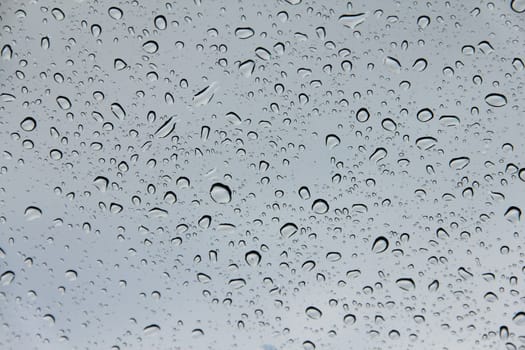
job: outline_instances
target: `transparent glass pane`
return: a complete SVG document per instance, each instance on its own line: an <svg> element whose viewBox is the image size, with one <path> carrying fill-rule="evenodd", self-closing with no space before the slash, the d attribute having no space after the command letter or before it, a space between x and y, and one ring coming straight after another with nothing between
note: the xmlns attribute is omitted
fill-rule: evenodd
<svg viewBox="0 0 525 350"><path fill-rule="evenodd" d="M185 1L3 0L0 5L0 349L255 349L259 350L372 349L525 349L525 214L525 1L324 1L302 0L232 1L191 0Z"/></svg>

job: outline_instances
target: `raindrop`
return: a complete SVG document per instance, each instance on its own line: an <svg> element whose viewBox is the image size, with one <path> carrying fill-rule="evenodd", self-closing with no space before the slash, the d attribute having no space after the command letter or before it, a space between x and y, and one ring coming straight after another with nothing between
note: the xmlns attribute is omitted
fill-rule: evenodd
<svg viewBox="0 0 525 350"><path fill-rule="evenodd" d="M42 210L39 208L34 206L30 206L25 209L24 215L27 221L32 221L38 219L42 216Z"/></svg>
<svg viewBox="0 0 525 350"><path fill-rule="evenodd" d="M519 326L524 326L525 324L525 312L521 311L515 314L512 319L515 324Z"/></svg>
<svg viewBox="0 0 525 350"><path fill-rule="evenodd" d="M235 29L235 36L240 39L247 39L252 37L255 33L255 32L252 28L248 27L240 27Z"/></svg>
<svg viewBox="0 0 525 350"><path fill-rule="evenodd" d="M157 42L153 41L146 41L142 46L144 51L150 54L153 54L157 52L159 48Z"/></svg>
<svg viewBox="0 0 525 350"><path fill-rule="evenodd" d="M325 143L328 148L328 149L332 149L336 147L340 144L340 140L338 136L333 134L328 134L325 139Z"/></svg>
<svg viewBox="0 0 525 350"><path fill-rule="evenodd" d="M351 29L355 29L356 27L364 22L367 16L367 13L359 13L355 14L345 14L340 16L339 18L339 22L343 24L344 26L349 28Z"/></svg>
<svg viewBox="0 0 525 350"><path fill-rule="evenodd" d="M65 278L69 281L75 281L77 279L78 275L76 271L72 270L67 270L65 273Z"/></svg>
<svg viewBox="0 0 525 350"><path fill-rule="evenodd" d="M520 222L522 213L521 209L517 207L514 206L510 206L506 211L504 215L505 219L510 222L514 224L518 224Z"/></svg>
<svg viewBox="0 0 525 350"><path fill-rule="evenodd" d="M36 128L37 124L35 119L31 117L25 117L20 124L20 126L24 131L29 132L33 131Z"/></svg>
<svg viewBox="0 0 525 350"><path fill-rule="evenodd" d="M121 19L123 16L123 12L120 8L116 7L110 7L108 10L108 14L112 19L117 20Z"/></svg>
<svg viewBox="0 0 525 350"><path fill-rule="evenodd" d="M305 186L303 186L299 189L298 193L301 199L305 200L310 199L311 196L310 193L309 189Z"/></svg>
<svg viewBox="0 0 525 350"><path fill-rule="evenodd" d="M322 311L317 308L313 306L310 306L305 309L305 314L310 318L316 320L321 318L322 316Z"/></svg>
<svg viewBox="0 0 525 350"><path fill-rule="evenodd" d="M15 273L11 271L7 271L0 275L0 284L4 286L6 286L12 283L15 278Z"/></svg>
<svg viewBox="0 0 525 350"><path fill-rule="evenodd" d="M71 107L72 106L70 100L66 97L62 96L58 96L56 99L56 101L61 109L65 110L69 110Z"/></svg>
<svg viewBox="0 0 525 350"><path fill-rule="evenodd" d="M372 247L372 251L377 254L385 252L388 248L389 247L389 243L388 239L383 236L380 236L374 240Z"/></svg>
<svg viewBox="0 0 525 350"><path fill-rule="evenodd" d="M254 250L250 251L245 254L245 260L248 265L253 267L259 265L261 260L261 254L258 252Z"/></svg>
<svg viewBox="0 0 525 350"><path fill-rule="evenodd" d="M495 93L494 93L487 95L485 98L486 103L491 106L494 107L502 107L506 105L507 103L507 99L504 95Z"/></svg>
<svg viewBox="0 0 525 350"><path fill-rule="evenodd" d="M470 159L467 157L457 157L459 158L454 158L450 160L449 164L450 168L454 169L455 170L461 170L468 166L470 163Z"/></svg>
<svg viewBox="0 0 525 350"><path fill-rule="evenodd" d="M298 231L298 227L295 224L291 223L286 223L280 228L280 232L282 236L286 238L290 238L292 236Z"/></svg>
<svg viewBox="0 0 525 350"><path fill-rule="evenodd" d="M360 122L364 123L365 122L369 120L370 115L369 111L365 108L362 108L358 110L356 114L356 119Z"/></svg>
<svg viewBox="0 0 525 350"><path fill-rule="evenodd" d="M521 13L525 12L525 0L511 0L511 2L510 6L513 11L517 13Z"/></svg>
<svg viewBox="0 0 525 350"><path fill-rule="evenodd" d="M126 116L126 113L123 108L119 103L112 103L111 106L111 110L114 116L118 118L116 119L123 120L124 120Z"/></svg>
<svg viewBox="0 0 525 350"><path fill-rule="evenodd" d="M227 186L221 183L216 183L211 186L210 193L211 198L217 203L224 204L231 202L232 198L232 194L231 189Z"/></svg>
<svg viewBox="0 0 525 350"><path fill-rule="evenodd" d="M165 30L167 27L167 22L166 18L162 15L159 15L154 18L154 24L157 29L161 30Z"/></svg>
<svg viewBox="0 0 525 350"><path fill-rule="evenodd" d="M143 332L145 336L151 336L156 334L161 330L160 326L159 326L155 324L151 324L145 327L144 326Z"/></svg>
<svg viewBox="0 0 525 350"><path fill-rule="evenodd" d="M427 122L431 120L434 116L433 112L429 109L427 108L426 108L419 110L417 113L417 119L421 122Z"/></svg>
<svg viewBox="0 0 525 350"><path fill-rule="evenodd" d="M328 212L329 208L328 202L323 199L317 199L313 202L312 207L312 211L317 214L324 214Z"/></svg>
<svg viewBox="0 0 525 350"><path fill-rule="evenodd" d="M51 11L51 12L53 16L57 21L61 21L65 19L65 15L63 11L61 9L57 8L53 8Z"/></svg>
<svg viewBox="0 0 525 350"><path fill-rule="evenodd" d="M415 284L413 280L409 278L403 278L396 280L396 283L399 288L405 291L411 291L415 289Z"/></svg>

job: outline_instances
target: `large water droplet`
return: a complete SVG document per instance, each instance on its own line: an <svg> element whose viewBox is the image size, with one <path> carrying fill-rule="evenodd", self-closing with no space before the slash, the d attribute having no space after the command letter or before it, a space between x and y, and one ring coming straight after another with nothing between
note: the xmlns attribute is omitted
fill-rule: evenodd
<svg viewBox="0 0 525 350"><path fill-rule="evenodd" d="M211 198L217 203L224 204L228 203L230 202L232 198L232 194L231 189L227 186L221 183L216 183L211 186L210 193Z"/></svg>
<svg viewBox="0 0 525 350"><path fill-rule="evenodd" d="M253 267L254 266L258 266L261 260L261 254L258 252L254 250L250 251L245 254L245 260L248 265Z"/></svg>
<svg viewBox="0 0 525 350"><path fill-rule="evenodd" d="M415 285L414 281L410 278L401 278L397 280L396 279L396 283L399 288L405 291L410 291L414 290L416 286Z"/></svg>
<svg viewBox="0 0 525 350"><path fill-rule="evenodd" d="M329 208L329 206L326 200L322 199L317 199L313 202L312 207L312 211L313 211L317 214L324 214L328 212Z"/></svg>
<svg viewBox="0 0 525 350"><path fill-rule="evenodd" d="M12 271L7 271L0 275L0 284L4 286L6 286L12 283L12 282L15 278L15 273Z"/></svg>
<svg viewBox="0 0 525 350"><path fill-rule="evenodd" d="M496 93L488 94L485 98L486 103L491 106L494 107L502 107L506 105L507 103L507 99L504 95Z"/></svg>
<svg viewBox="0 0 525 350"><path fill-rule="evenodd" d="M57 102L60 108L64 110L69 110L71 107L72 106L70 100L66 97L62 96L58 96L56 99Z"/></svg>
<svg viewBox="0 0 525 350"><path fill-rule="evenodd" d="M25 209L24 215L27 221L32 221L37 219L41 217L42 215L42 210L39 208L34 206L30 206Z"/></svg>
<svg viewBox="0 0 525 350"><path fill-rule="evenodd" d="M321 310L313 306L310 306L306 308L305 313L309 318L314 319L314 320L319 319L322 317L322 313Z"/></svg>
<svg viewBox="0 0 525 350"><path fill-rule="evenodd" d="M381 253L387 250L389 246L389 242L388 239L383 236L380 236L374 240L372 247L372 251L377 254Z"/></svg>

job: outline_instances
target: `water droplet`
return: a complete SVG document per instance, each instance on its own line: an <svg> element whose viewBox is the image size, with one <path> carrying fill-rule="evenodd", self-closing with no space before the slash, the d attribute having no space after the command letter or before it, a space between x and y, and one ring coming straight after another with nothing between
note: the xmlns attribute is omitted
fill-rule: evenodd
<svg viewBox="0 0 525 350"><path fill-rule="evenodd" d="M61 9L57 8L53 8L51 11L51 12L53 16L57 21L61 21L65 19L65 15L63 11Z"/></svg>
<svg viewBox="0 0 525 350"><path fill-rule="evenodd" d="M506 105L507 103L507 99L504 95L495 93L491 93L493 94L488 94L485 98L486 103L491 106L494 107L502 107Z"/></svg>
<svg viewBox="0 0 525 350"><path fill-rule="evenodd" d="M455 170L461 170L468 166L470 163L470 159L467 157L457 157L459 158L454 158L450 160L449 164L450 168L454 169Z"/></svg>
<svg viewBox="0 0 525 350"><path fill-rule="evenodd" d="M369 160L376 162L376 163L379 162L386 157L388 153L387 153L386 149L382 148L377 148L371 155L369 158Z"/></svg>
<svg viewBox="0 0 525 350"><path fill-rule="evenodd" d="M110 108L112 112L115 117L120 120L124 120L126 116L126 113L122 106L118 103L112 103Z"/></svg>
<svg viewBox="0 0 525 350"><path fill-rule="evenodd" d="M167 27L167 22L166 18L162 15L159 15L154 18L154 24L157 29L161 30L165 30Z"/></svg>
<svg viewBox="0 0 525 350"><path fill-rule="evenodd" d="M52 149L49 154L51 159L55 160L59 160L62 159L63 155L63 154L60 150L56 149Z"/></svg>
<svg viewBox="0 0 525 350"><path fill-rule="evenodd" d="M317 199L313 202L312 207L312 211L317 214L324 214L328 212L329 208L328 202L323 199Z"/></svg>
<svg viewBox="0 0 525 350"><path fill-rule="evenodd" d="M340 143L341 142L338 136L333 134L330 134L326 136L325 141L326 146L330 149L332 149L338 146Z"/></svg>
<svg viewBox="0 0 525 350"><path fill-rule="evenodd" d="M142 46L144 51L150 54L153 54L157 52L159 48L159 46L157 42L153 41L146 41Z"/></svg>
<svg viewBox="0 0 525 350"><path fill-rule="evenodd" d="M384 59L384 63L389 70L395 73L400 73L401 71L401 64L397 59L390 56L388 56Z"/></svg>
<svg viewBox="0 0 525 350"><path fill-rule="evenodd" d="M367 16L367 13L359 13L355 14L345 14L340 16L339 18L339 22L343 24L344 26L349 28L351 29L355 29L356 27L364 22Z"/></svg>
<svg viewBox="0 0 525 350"><path fill-rule="evenodd" d="M409 278L401 278L397 280L396 279L396 283L399 288L405 291L410 291L414 290L416 286L413 280Z"/></svg>
<svg viewBox="0 0 525 350"><path fill-rule="evenodd" d="M0 284L4 286L10 285L13 281L15 278L15 273L11 271L7 271L0 275Z"/></svg>
<svg viewBox="0 0 525 350"><path fill-rule="evenodd" d="M438 140L433 137L426 136L428 137L422 137L417 139L416 141L416 145L419 149L424 150L428 150L432 148L436 145Z"/></svg>
<svg viewBox="0 0 525 350"><path fill-rule="evenodd" d="M235 29L235 34L237 38L242 39L247 39L252 37L255 33L255 32L252 28L248 27L240 27Z"/></svg>
<svg viewBox="0 0 525 350"><path fill-rule="evenodd" d="M429 17L425 15L418 17L417 22L418 25L421 29L425 29L429 25L431 21Z"/></svg>
<svg viewBox="0 0 525 350"><path fill-rule="evenodd" d="M32 221L38 219L42 216L42 210L39 208L34 206L30 206L25 209L24 215L27 221Z"/></svg>
<svg viewBox="0 0 525 350"><path fill-rule="evenodd" d="M239 278L237 279L233 279L228 282L229 286L233 288L234 289L240 289L246 286L246 281L243 279Z"/></svg>
<svg viewBox="0 0 525 350"><path fill-rule="evenodd" d="M33 131L36 128L37 124L35 119L31 117L25 117L20 124L20 126L24 131L29 132Z"/></svg>
<svg viewBox="0 0 525 350"><path fill-rule="evenodd" d="M254 250L250 251L245 254L245 260L248 265L254 267L254 266L258 266L261 260L261 254L258 252Z"/></svg>
<svg viewBox="0 0 525 350"><path fill-rule="evenodd" d="M1 56L3 59L10 60L12 57L13 51L11 47L11 46L6 44L6 45L3 46L1 52Z"/></svg>
<svg viewBox="0 0 525 350"><path fill-rule="evenodd" d="M348 325L353 325L356 321L356 316L352 314L346 314L343 318L343 322Z"/></svg>
<svg viewBox="0 0 525 350"><path fill-rule="evenodd" d="M231 189L227 186L221 183L216 183L211 186L210 193L211 198L217 203L224 204L231 202L232 198L232 194Z"/></svg>
<svg viewBox="0 0 525 350"><path fill-rule="evenodd" d="M515 324L519 326L524 326L525 324L525 312L521 311L515 314L512 319Z"/></svg>
<svg viewBox="0 0 525 350"><path fill-rule="evenodd" d="M513 11L517 13L521 13L525 12L525 0L512 0L510 6Z"/></svg>
<svg viewBox="0 0 525 350"><path fill-rule="evenodd" d="M65 278L69 281L75 281L77 279L78 275L76 271L74 270L67 270L65 273Z"/></svg>
<svg viewBox="0 0 525 350"><path fill-rule="evenodd" d="M112 19L117 20L121 19L123 16L123 12L120 8L116 7L110 7L108 10L108 14Z"/></svg>
<svg viewBox="0 0 525 350"><path fill-rule="evenodd" d="M69 110L71 107L72 106L70 100L66 97L62 96L58 96L56 99L56 101L60 108L64 110Z"/></svg>
<svg viewBox="0 0 525 350"><path fill-rule="evenodd" d="M120 71L126 68L127 67L127 63L123 60L119 58L116 58L114 61L114 66L115 70Z"/></svg>
<svg viewBox="0 0 525 350"><path fill-rule="evenodd" d="M512 206L508 208L505 213L504 216L506 220L512 223L517 224L520 222L522 213L521 209L515 206Z"/></svg>
<svg viewBox="0 0 525 350"><path fill-rule="evenodd" d="M313 306L310 306L305 309L305 314L310 318L316 320L321 318L322 317L322 313L321 310Z"/></svg>
<svg viewBox="0 0 525 350"><path fill-rule="evenodd" d="M374 240L372 247L372 251L377 254L385 252L388 248L389 247L389 243L388 239L383 236L380 236Z"/></svg>
<svg viewBox="0 0 525 350"><path fill-rule="evenodd" d="M364 123L365 122L369 120L370 115L369 111L365 108L361 108L357 111L356 115L356 119L360 122Z"/></svg>
<svg viewBox="0 0 525 350"><path fill-rule="evenodd" d="M304 186L303 186L299 189L298 193L301 199L305 200L310 199L311 195L310 196L310 192L308 188Z"/></svg>
<svg viewBox="0 0 525 350"><path fill-rule="evenodd" d="M298 227L295 224L291 223L287 223L283 225L280 230L281 235L286 238L290 238L292 236L298 231Z"/></svg>
<svg viewBox="0 0 525 350"><path fill-rule="evenodd" d="M152 336L158 333L162 329L156 324L151 324L145 327L144 326L143 332L145 336Z"/></svg>
<svg viewBox="0 0 525 350"><path fill-rule="evenodd" d="M434 114L429 108L425 108L420 110L417 112L417 119L421 122L427 122L434 118Z"/></svg>
<svg viewBox="0 0 525 350"><path fill-rule="evenodd" d="M255 49L255 52L256 56L263 60L267 61L270 60L271 56L271 54L267 49L260 47L259 47Z"/></svg>

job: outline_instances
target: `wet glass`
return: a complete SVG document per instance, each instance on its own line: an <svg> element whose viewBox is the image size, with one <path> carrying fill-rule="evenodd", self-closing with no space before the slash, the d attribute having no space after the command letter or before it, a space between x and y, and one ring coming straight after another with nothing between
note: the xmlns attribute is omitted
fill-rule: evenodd
<svg viewBox="0 0 525 350"><path fill-rule="evenodd" d="M245 349L268 350L360 349L525 349L525 63L525 1L320 1L308 0L230 1L193 0L189 1L3 0L0 9L0 349Z"/></svg>

